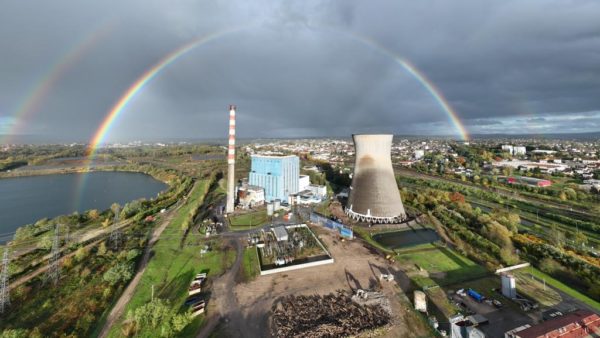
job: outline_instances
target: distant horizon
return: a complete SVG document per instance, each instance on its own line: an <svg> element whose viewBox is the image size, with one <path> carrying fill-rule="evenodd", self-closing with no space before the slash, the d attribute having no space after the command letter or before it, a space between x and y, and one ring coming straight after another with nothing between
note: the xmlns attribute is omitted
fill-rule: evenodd
<svg viewBox="0 0 600 338"><path fill-rule="evenodd" d="M479 133L470 135L470 140L477 139L500 139L504 138L525 139L546 138L586 140L595 139L600 140L600 131L595 132L587 132L575 133L571 132L557 133L493 133L485 134ZM47 144L63 144L68 143L85 144L89 144L90 140L63 139L42 135L12 135L0 134L0 138L8 136L15 142L0 144L1 145L19 145L34 144L38 145ZM166 143L189 142L187 143L214 141L217 142L226 142L227 136L217 138L215 137L161 137L141 139L137 138L106 141L102 145L120 144L137 142L154 143ZM279 136L269 137L237 137L237 140L270 140L303 139L350 139L353 134L345 135L294 136L284 137ZM465 141L454 135L450 135L434 134L430 135L418 134L393 134L395 138L401 137L412 138L420 138L449 139L462 142ZM374 132L371 134L391 134L384 132ZM368 133L354 133L357 134L370 134Z"/></svg>

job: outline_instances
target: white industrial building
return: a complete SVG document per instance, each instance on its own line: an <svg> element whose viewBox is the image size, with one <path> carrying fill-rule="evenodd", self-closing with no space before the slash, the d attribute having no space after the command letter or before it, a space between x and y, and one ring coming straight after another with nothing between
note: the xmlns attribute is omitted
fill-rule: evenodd
<svg viewBox="0 0 600 338"><path fill-rule="evenodd" d="M526 153L526 147L522 146L515 146L513 149L513 155L525 155Z"/></svg>
<svg viewBox="0 0 600 338"><path fill-rule="evenodd" d="M288 233L285 227L286 226L279 226L271 229L271 230L277 241L287 241L288 239Z"/></svg>
<svg viewBox="0 0 600 338"><path fill-rule="evenodd" d="M242 208L246 209L261 206L265 203L265 196L264 189L258 186L246 184L242 184L242 186L238 187L238 205Z"/></svg>
<svg viewBox="0 0 600 338"><path fill-rule="evenodd" d="M522 146L504 145L502 145L501 148L502 150L507 152L511 154L512 155L525 155L526 153L526 147Z"/></svg>
<svg viewBox="0 0 600 338"><path fill-rule="evenodd" d="M298 191L302 191L307 189L310 184L310 177L307 175L301 175L300 174L299 179Z"/></svg>
<svg viewBox="0 0 600 338"><path fill-rule="evenodd" d="M327 187L323 185L317 185L309 184L305 189L295 194L290 195L290 202L298 204L314 204L322 202L323 200L327 198Z"/></svg>

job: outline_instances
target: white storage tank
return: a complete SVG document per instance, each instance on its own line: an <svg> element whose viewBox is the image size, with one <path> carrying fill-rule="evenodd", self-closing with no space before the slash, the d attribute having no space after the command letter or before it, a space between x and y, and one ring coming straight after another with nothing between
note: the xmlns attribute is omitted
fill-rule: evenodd
<svg viewBox="0 0 600 338"><path fill-rule="evenodd" d="M277 199L276 198L273 202L273 207L275 211L279 210L281 207L281 200Z"/></svg>
<svg viewBox="0 0 600 338"><path fill-rule="evenodd" d="M274 212L274 204L271 202L269 202L266 204L267 208L267 215L269 216L273 216Z"/></svg>
<svg viewBox="0 0 600 338"><path fill-rule="evenodd" d="M502 274L501 276L502 288L502 294L506 297L512 299L516 298L516 282L514 276L509 274Z"/></svg>

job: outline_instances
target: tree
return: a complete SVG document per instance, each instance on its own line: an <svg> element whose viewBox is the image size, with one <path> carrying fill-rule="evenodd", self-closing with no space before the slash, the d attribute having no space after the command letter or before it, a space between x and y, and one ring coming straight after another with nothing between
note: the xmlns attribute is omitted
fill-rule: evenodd
<svg viewBox="0 0 600 338"><path fill-rule="evenodd" d="M102 242L99 246L97 251L97 255L102 256L104 256L106 254L107 250L105 242Z"/></svg>
<svg viewBox="0 0 600 338"><path fill-rule="evenodd" d="M98 210L97 209L93 209L89 211L88 215L91 220L95 220L99 218L100 214Z"/></svg>
<svg viewBox="0 0 600 338"><path fill-rule="evenodd" d="M191 322L192 318L189 312L178 314L170 308L168 301L164 301L159 299L155 299L148 303L128 312L127 317L128 321L132 322L134 329L127 332L133 331L138 334L140 330L150 330L155 335L163 337L171 337L185 328Z"/></svg>
<svg viewBox="0 0 600 338"><path fill-rule="evenodd" d="M550 240L556 247L561 248L563 247L565 237L563 232L559 230L559 229L556 224L552 223L550 227L550 231L549 236L550 236Z"/></svg>
<svg viewBox="0 0 600 338"><path fill-rule="evenodd" d="M84 247L81 247L77 249L74 256L76 261L79 262L83 261L88 254L88 250Z"/></svg>
<svg viewBox="0 0 600 338"><path fill-rule="evenodd" d="M588 239L586 235L582 232L581 231L577 231L574 236L574 240L575 244L577 247L581 247L588 243Z"/></svg>
<svg viewBox="0 0 600 338"><path fill-rule="evenodd" d="M543 272L551 274L557 271L561 268L559 263L554 260L551 258L545 258L540 261L539 266L540 270L544 271Z"/></svg>
<svg viewBox="0 0 600 338"><path fill-rule="evenodd" d="M103 279L111 285L117 284L121 282L126 282L130 280L133 276L133 269L131 264L127 263L118 263L112 267L107 271L103 274Z"/></svg>
<svg viewBox="0 0 600 338"><path fill-rule="evenodd" d="M44 250L50 250L53 244L53 235L52 233L48 233L44 235L43 235L37 244L37 247Z"/></svg>
<svg viewBox="0 0 600 338"><path fill-rule="evenodd" d="M484 235L493 242L497 244L502 248L507 248L512 249L511 233L508 229L497 222L492 220L485 228Z"/></svg>
<svg viewBox="0 0 600 338"><path fill-rule="evenodd" d="M465 196L458 192L453 192L450 196L450 200L455 203L460 204L465 203Z"/></svg>
<svg viewBox="0 0 600 338"><path fill-rule="evenodd" d="M140 254L141 252L139 250L135 249L132 249L128 251L127 255L127 259L128 261L132 261L137 258Z"/></svg>

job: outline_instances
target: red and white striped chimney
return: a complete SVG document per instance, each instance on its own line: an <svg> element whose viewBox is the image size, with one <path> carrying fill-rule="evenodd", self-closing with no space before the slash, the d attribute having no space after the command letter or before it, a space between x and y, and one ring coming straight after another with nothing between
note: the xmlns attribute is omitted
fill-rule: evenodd
<svg viewBox="0 0 600 338"><path fill-rule="evenodd" d="M228 151L227 159L228 167L227 194L226 213L231 213L234 211L235 191L235 113L236 105L229 105L229 128Z"/></svg>

